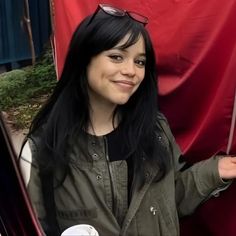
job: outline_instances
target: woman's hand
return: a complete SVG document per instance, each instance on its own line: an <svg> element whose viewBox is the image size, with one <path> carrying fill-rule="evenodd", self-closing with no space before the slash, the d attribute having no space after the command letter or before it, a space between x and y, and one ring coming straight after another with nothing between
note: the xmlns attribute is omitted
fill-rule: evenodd
<svg viewBox="0 0 236 236"><path fill-rule="evenodd" d="M220 159L219 160L218 166L219 172L219 174L222 179L232 179L236 178L236 157L230 156L226 156L228 157L224 157Z"/></svg>

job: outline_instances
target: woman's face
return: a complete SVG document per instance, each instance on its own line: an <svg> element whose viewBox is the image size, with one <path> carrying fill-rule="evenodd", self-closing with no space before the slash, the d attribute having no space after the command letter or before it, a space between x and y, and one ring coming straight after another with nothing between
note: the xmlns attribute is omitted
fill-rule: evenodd
<svg viewBox="0 0 236 236"><path fill-rule="evenodd" d="M121 49L120 46L124 44L128 40L129 34L115 46L115 47L103 52L92 58L89 64L87 69L87 73L89 89L89 93L90 103L92 106L99 103L99 104L103 103L105 105L113 106L125 104L138 88L144 78L145 72L145 64L146 60L145 51L145 45L144 40L142 36L140 36L139 40L133 45L125 49Z"/></svg>

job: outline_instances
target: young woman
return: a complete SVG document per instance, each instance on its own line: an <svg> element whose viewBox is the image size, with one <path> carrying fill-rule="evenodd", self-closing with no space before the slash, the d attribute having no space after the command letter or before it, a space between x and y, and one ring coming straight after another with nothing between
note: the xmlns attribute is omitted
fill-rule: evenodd
<svg viewBox="0 0 236 236"><path fill-rule="evenodd" d="M77 28L72 39L61 77L51 97L33 121L21 158L21 166L32 202L38 217L47 235L58 235L68 227L79 224L88 224L93 226L101 236L132 236L136 235L145 236L155 235L170 236L180 235L178 217L192 213L199 204L228 186L228 180L236 177L236 160L232 157L222 157L216 156L187 168L181 159L181 152L172 135L165 117L158 111L157 81L156 65L153 47L145 27L148 22L147 18L137 13L129 12L101 3L93 15L86 18Z"/></svg>

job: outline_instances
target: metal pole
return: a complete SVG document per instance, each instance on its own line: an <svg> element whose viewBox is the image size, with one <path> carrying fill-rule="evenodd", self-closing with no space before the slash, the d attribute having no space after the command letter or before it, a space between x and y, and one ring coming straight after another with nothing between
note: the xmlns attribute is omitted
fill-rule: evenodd
<svg viewBox="0 0 236 236"><path fill-rule="evenodd" d="M50 13L51 27L52 31L51 38L51 44L53 52L52 55L53 53L53 58L55 66L56 73L57 79L59 78L58 74L57 57L56 47L55 32L55 4L54 0L49 0L50 2Z"/></svg>
<svg viewBox="0 0 236 236"><path fill-rule="evenodd" d="M230 154L230 153L232 146L233 138L235 130L236 118L236 91L235 89L235 94L234 101L233 110L231 124L230 131L229 135L227 148L226 153L229 154Z"/></svg>
<svg viewBox="0 0 236 236"><path fill-rule="evenodd" d="M29 5L28 0L24 0L24 15L23 20L26 26L27 31L29 39L31 53L32 59L32 63L34 66L36 58L35 53L34 43L33 40L31 24L30 16Z"/></svg>

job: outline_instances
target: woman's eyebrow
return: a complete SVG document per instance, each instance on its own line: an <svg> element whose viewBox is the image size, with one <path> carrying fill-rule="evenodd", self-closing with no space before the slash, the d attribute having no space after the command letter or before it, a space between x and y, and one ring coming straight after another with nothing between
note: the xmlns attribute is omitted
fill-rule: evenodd
<svg viewBox="0 0 236 236"><path fill-rule="evenodd" d="M118 47L114 47L109 50L118 50L124 52L128 52L127 48L125 48L117 46ZM138 56L141 56L146 57L146 53L142 52L144 53L138 53Z"/></svg>
<svg viewBox="0 0 236 236"><path fill-rule="evenodd" d="M137 55L141 56L146 57L146 53L140 53Z"/></svg>

